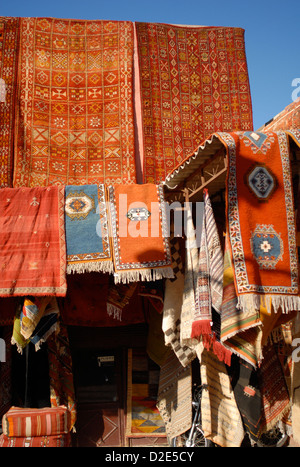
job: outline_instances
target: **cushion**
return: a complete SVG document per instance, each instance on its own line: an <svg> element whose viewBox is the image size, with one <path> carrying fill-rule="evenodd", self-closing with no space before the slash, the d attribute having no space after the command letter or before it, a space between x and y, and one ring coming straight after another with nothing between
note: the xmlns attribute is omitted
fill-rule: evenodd
<svg viewBox="0 0 300 467"><path fill-rule="evenodd" d="M4 434L9 437L23 437L46 436L64 434L68 433L71 429L70 413L65 406L38 408L21 408L12 406L2 418L2 429Z"/></svg>

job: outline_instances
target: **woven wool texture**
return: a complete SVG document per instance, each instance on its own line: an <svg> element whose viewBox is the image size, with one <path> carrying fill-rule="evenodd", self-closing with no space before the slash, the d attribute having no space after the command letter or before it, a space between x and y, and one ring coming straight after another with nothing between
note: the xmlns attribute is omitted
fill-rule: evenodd
<svg viewBox="0 0 300 467"><path fill-rule="evenodd" d="M266 133L240 132L219 135L227 145L229 165L227 184L227 229L229 236L232 261L238 304L241 309L247 310L256 309L259 313L260 306L265 305L268 310L273 306L275 311L281 307L283 313L300 309L298 282L298 262L296 244L296 235L288 137L284 131Z"/></svg>
<svg viewBox="0 0 300 467"><path fill-rule="evenodd" d="M65 434L69 433L71 428L70 421L70 414L65 406L51 408L31 409L15 407L11 407L7 413L3 416L2 420L3 432L6 436L13 437L47 436Z"/></svg>
<svg viewBox="0 0 300 467"><path fill-rule="evenodd" d="M135 180L133 107L132 97L133 24L129 22L99 21L82 21L63 19L41 18L20 18L20 52L18 90L18 103L16 127L16 141L14 171L14 186L40 186L57 184L76 185L99 183L131 183Z"/></svg>
<svg viewBox="0 0 300 467"><path fill-rule="evenodd" d="M8 18L2 17L0 20L0 76L1 80L0 85L0 174L0 187L12 187L13 151L14 130L15 102L15 97L17 80L18 66L19 34L19 18Z"/></svg>
<svg viewBox="0 0 300 467"><path fill-rule="evenodd" d="M142 127L140 147L141 164L145 183L158 183L164 180L167 174L184 159L191 154L210 134L219 131L252 130L252 110L244 40L244 30L239 28L209 27L188 27L150 23L136 23L140 96L140 123Z"/></svg>
<svg viewBox="0 0 300 467"><path fill-rule="evenodd" d="M4 297L33 295L38 296L64 296L66 292L66 248L64 218L64 187L53 187L19 188L4 188L0 190L0 261L2 274L0 280L0 295Z"/></svg>

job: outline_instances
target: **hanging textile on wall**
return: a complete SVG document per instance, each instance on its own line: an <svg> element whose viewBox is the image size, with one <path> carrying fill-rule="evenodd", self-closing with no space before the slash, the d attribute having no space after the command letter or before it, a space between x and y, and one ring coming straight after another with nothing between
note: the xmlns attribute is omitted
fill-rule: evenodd
<svg viewBox="0 0 300 467"><path fill-rule="evenodd" d="M188 345L181 341L182 315L181 317L185 279L185 272L183 262L181 256L181 251L184 251L183 245L179 238L174 235L174 226L171 224L170 245L171 249L172 265L174 273L174 278L167 279L165 283L165 295L163 309L162 330L164 334L164 341L166 346L171 348L180 363L184 367L189 366L196 356L196 352L193 346L189 346L190 342L188 340Z"/></svg>
<svg viewBox="0 0 300 467"><path fill-rule="evenodd" d="M281 309L283 313L300 309L298 282L298 262L296 246L295 218L293 201L288 138L284 132L272 133L239 132L230 134L218 134L227 147L229 164L227 184L227 224L238 305L240 309L251 312L256 311L259 322L259 311L261 304L270 310L272 305L275 311Z"/></svg>
<svg viewBox="0 0 300 467"><path fill-rule="evenodd" d="M35 351L39 350L42 343L47 341L48 337L59 330L59 308L55 297L42 297L41 299L38 297L25 297L23 303L19 305L16 311L11 341L11 343L17 346L18 352L22 354L25 347L31 342L35 347Z"/></svg>
<svg viewBox="0 0 300 467"><path fill-rule="evenodd" d="M141 128L139 149L144 183L159 183L184 159L191 154L210 134L220 131L253 130L252 109L244 40L244 30L239 28L179 26L173 25L135 22L137 42L136 67L139 71L139 83L140 103L136 98L137 122Z"/></svg>
<svg viewBox="0 0 300 467"><path fill-rule="evenodd" d="M195 294L195 306L192 327L191 337L201 339L206 349L212 349L219 359L230 366L231 351L225 347L221 342L220 334L221 324L221 313L223 294L223 273L224 265L223 254L218 231L208 191L204 189L204 209L199 256L199 264Z"/></svg>
<svg viewBox="0 0 300 467"><path fill-rule="evenodd" d="M290 397L282 366L273 344L274 343L268 343L263 350L263 358L262 363L258 371L258 378L262 401L262 417L260 425L260 432L263 433L274 428L283 418L289 414L291 406Z"/></svg>
<svg viewBox="0 0 300 467"><path fill-rule="evenodd" d="M66 297L62 302L61 307L61 315L65 325L76 326L103 327L108 327L123 326L145 322L145 317L140 297L135 283L127 284L129 287L122 288L123 284L111 284L112 276L94 272L87 274L72 274L67 276L68 284L68 289ZM108 313L108 301L111 300L118 305L118 311ZM118 287L111 292L110 287Z"/></svg>
<svg viewBox="0 0 300 467"><path fill-rule="evenodd" d="M65 186L65 219L67 259L67 273L75 272L80 273L95 271L109 272L113 272L113 266L109 234L106 192L104 184L97 185Z"/></svg>
<svg viewBox="0 0 300 467"><path fill-rule="evenodd" d="M183 367L174 352L170 350L169 354L162 366L160 372L159 386L157 400L157 406L165 425L166 434L170 440L184 433L191 428L192 422L192 369L191 364Z"/></svg>
<svg viewBox="0 0 300 467"><path fill-rule="evenodd" d="M114 267L114 277L116 283L146 280L150 281L164 278L173 277L172 263L168 238L166 209L162 187L151 184L139 185L117 185L108 187L109 197L111 232L113 245Z"/></svg>
<svg viewBox="0 0 300 467"><path fill-rule="evenodd" d="M38 296L64 296L66 292L66 252L64 218L64 187L38 187L36 188L4 188L0 190L0 263L1 267L0 288L0 295L4 297L33 295Z"/></svg>
<svg viewBox="0 0 300 467"><path fill-rule="evenodd" d="M13 152L15 112L15 97L17 81L19 41L19 18L4 17L0 17L0 123L0 188L12 186Z"/></svg>
<svg viewBox="0 0 300 467"><path fill-rule="evenodd" d="M201 398L201 427L206 438L214 442L221 447L240 447L245 434L240 411L234 396L232 389L231 382L224 363L219 360L213 352L204 349L200 356L201 360L200 373L201 371L201 380L203 387Z"/></svg>
<svg viewBox="0 0 300 467"><path fill-rule="evenodd" d="M135 179L133 107L132 101L133 51L133 26L132 22L104 21L88 21L48 18L20 18L20 75L18 83L18 103L15 142L14 186L76 185L105 183L133 183Z"/></svg>

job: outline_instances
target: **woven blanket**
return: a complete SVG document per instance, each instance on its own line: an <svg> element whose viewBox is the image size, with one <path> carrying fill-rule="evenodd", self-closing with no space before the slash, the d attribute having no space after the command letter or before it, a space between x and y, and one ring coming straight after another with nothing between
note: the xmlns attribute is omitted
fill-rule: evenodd
<svg viewBox="0 0 300 467"><path fill-rule="evenodd" d="M184 433L191 428L192 420L192 372L191 365L183 367L174 352L171 350L168 356L162 366L160 372L159 386L157 400L157 406L165 425L167 437L171 439Z"/></svg>
<svg viewBox="0 0 300 467"><path fill-rule="evenodd" d="M203 387L201 402L201 426L204 432L204 436L218 445L222 447L240 447L244 437L244 430L241 416L231 387L231 383L224 363L219 360L213 352L204 349L201 353L201 364L200 368Z"/></svg>
<svg viewBox="0 0 300 467"><path fill-rule="evenodd" d="M231 366L227 368L235 398L237 406L240 412L245 430L253 441L257 442L260 433L262 414L262 401L257 369L253 368L249 363L233 355Z"/></svg>
<svg viewBox="0 0 300 467"><path fill-rule="evenodd" d="M48 436L32 437L7 437L3 432L0 436L0 447L71 447L71 435L69 434Z"/></svg>
<svg viewBox="0 0 300 467"><path fill-rule="evenodd" d="M192 346L186 344L181 342L181 318L185 279L184 268L181 256L182 246L178 237L174 236L174 229L172 224L170 234L170 242L172 262L172 266L174 273L174 279L167 279L165 283L165 294L163 308L162 330L164 334L164 341L166 346L171 348L174 353L183 367L187 367L196 358L196 354L193 344Z"/></svg>
<svg viewBox="0 0 300 467"><path fill-rule="evenodd" d="M167 225L166 209L162 187L151 184L139 185L117 185L108 187L109 195L110 217L113 248L115 279L115 283L145 280L149 281L173 277Z"/></svg>
<svg viewBox="0 0 300 467"><path fill-rule="evenodd" d="M18 90L18 104L15 139L14 186L82 185L104 183L135 183L133 100L132 95L133 60L133 23L125 21L94 21L48 18L20 18L20 50Z"/></svg>
<svg viewBox="0 0 300 467"><path fill-rule="evenodd" d="M137 104L137 121L142 128L139 148L144 183L159 183L184 159L188 156L212 133L220 131L253 130L252 109L244 40L244 30L237 28L211 27L190 27L150 23L135 23L137 38L137 66L139 74L140 103Z"/></svg>
<svg viewBox="0 0 300 467"><path fill-rule="evenodd" d="M109 288L108 292L107 301L107 314L114 319L122 321L122 314L123 310L130 302L132 297L135 292L138 284L133 282L128 284L126 283L116 284L112 283Z"/></svg>
<svg viewBox="0 0 300 467"><path fill-rule="evenodd" d="M180 335L180 340L181 344L193 348L198 343L198 339L192 339L192 326L195 314L196 302L196 294L199 265L199 257L195 230L193 222L192 213L190 204L187 204L186 209L186 228L185 263L184 286L182 299L182 303L180 319L181 320Z"/></svg>
<svg viewBox="0 0 300 467"><path fill-rule="evenodd" d="M106 197L106 191L104 185L65 186L65 219L66 241L67 263L67 273L75 272L80 273L95 271L109 272L113 272L113 267L108 226L108 217Z"/></svg>
<svg viewBox="0 0 300 467"><path fill-rule="evenodd" d="M4 88L4 96L1 92L0 109L0 188L12 186L13 152L15 112L15 99L17 79L19 43L19 18L0 17L0 83Z"/></svg>
<svg viewBox="0 0 300 467"><path fill-rule="evenodd" d="M45 312L46 308L49 304L51 300L51 297L25 297L21 312L20 319L20 331L24 338L25 339L29 339L32 335L37 326Z"/></svg>
<svg viewBox="0 0 300 467"><path fill-rule="evenodd" d="M260 424L260 433L263 433L274 428L283 417L289 413L291 405L290 398L286 382L281 364L273 344L271 344L264 346L262 363L258 371L258 378L262 401L262 416Z"/></svg>
<svg viewBox="0 0 300 467"><path fill-rule="evenodd" d="M275 311L281 309L284 313L300 309L298 282L298 262L296 246L295 220L292 189L288 137L284 132L272 133L237 132L230 134L223 133L219 135L227 147L229 166L227 184L227 229L229 236L233 270L239 309L259 313L260 305L266 306L268 310L273 306Z"/></svg>
<svg viewBox="0 0 300 467"><path fill-rule="evenodd" d="M11 407L2 419L2 429L4 434L9 437L22 437L45 436L64 434L70 433L70 414L65 405L53 408L49 407L40 409L28 408Z"/></svg>
<svg viewBox="0 0 300 467"><path fill-rule="evenodd" d="M55 297L45 297L40 300L37 298L25 298L24 303L19 306L16 311L11 339L11 343L17 346L18 352L22 354L24 349L30 342L35 346L35 350L38 351L43 342L46 342L48 338L53 332L57 332L59 328L59 310L56 299Z"/></svg>
<svg viewBox="0 0 300 467"><path fill-rule="evenodd" d="M220 339L221 313L223 294L223 254L216 222L209 195L207 190L204 191L204 207L199 258L199 263L195 295L195 306L192 326L191 337L201 339L206 349L212 348L214 352L220 360L230 365L231 351L225 348Z"/></svg>
<svg viewBox="0 0 300 467"><path fill-rule="evenodd" d="M66 253L64 219L64 188L60 187L21 188L17 189L5 188L0 190L0 265L1 270L0 291L0 296L24 296L28 295L39 296L64 296L66 292Z"/></svg>

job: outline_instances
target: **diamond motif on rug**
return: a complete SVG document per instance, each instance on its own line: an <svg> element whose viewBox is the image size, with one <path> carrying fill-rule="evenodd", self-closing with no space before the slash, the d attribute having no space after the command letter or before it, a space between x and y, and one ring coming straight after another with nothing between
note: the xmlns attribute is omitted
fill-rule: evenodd
<svg viewBox="0 0 300 467"><path fill-rule="evenodd" d="M272 173L266 166L262 165L257 165L253 168L252 168L249 174L246 178L246 183L250 189L260 201L267 201L273 193L277 186L277 182L276 178Z"/></svg>
<svg viewBox="0 0 300 467"><path fill-rule="evenodd" d="M283 254L283 242L280 236L274 229L272 225L257 225L256 229L252 234L250 242L252 252L261 269L275 269L277 264L279 260L282 260Z"/></svg>

